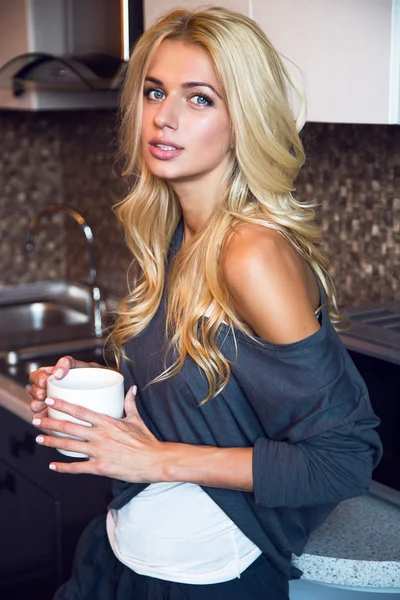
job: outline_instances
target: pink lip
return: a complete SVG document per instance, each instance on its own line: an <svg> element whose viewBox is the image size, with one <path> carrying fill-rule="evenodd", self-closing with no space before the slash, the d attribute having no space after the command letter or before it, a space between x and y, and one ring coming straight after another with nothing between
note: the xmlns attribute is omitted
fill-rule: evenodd
<svg viewBox="0 0 400 600"><path fill-rule="evenodd" d="M150 145L154 145L159 144L173 146L177 149L183 149L183 148L177 145L177 144L170 140L165 138L152 138L149 142Z"/></svg>
<svg viewBox="0 0 400 600"><path fill-rule="evenodd" d="M149 143L149 150L152 155L156 158L162 160L168 160L174 158L180 154L184 149L175 145L174 143L164 139L157 139L153 138ZM174 146L174 150L167 150L157 147L156 144L160 144L170 146Z"/></svg>

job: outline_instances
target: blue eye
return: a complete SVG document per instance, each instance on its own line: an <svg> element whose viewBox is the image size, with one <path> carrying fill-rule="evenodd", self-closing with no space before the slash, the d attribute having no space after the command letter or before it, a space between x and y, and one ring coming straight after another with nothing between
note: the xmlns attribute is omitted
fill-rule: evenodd
<svg viewBox="0 0 400 600"><path fill-rule="evenodd" d="M193 94L195 95L191 96L191 100L198 99L193 103L199 106L213 106L213 102L212 101L208 96L201 94Z"/></svg>
<svg viewBox="0 0 400 600"><path fill-rule="evenodd" d="M153 88L148 88L144 90L144 94L147 99L157 101L162 100L164 97L164 93L160 90Z"/></svg>

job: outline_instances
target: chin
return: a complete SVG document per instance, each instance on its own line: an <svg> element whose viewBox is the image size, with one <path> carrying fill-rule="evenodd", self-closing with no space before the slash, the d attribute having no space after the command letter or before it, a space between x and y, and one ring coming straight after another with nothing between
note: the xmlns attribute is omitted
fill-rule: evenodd
<svg viewBox="0 0 400 600"><path fill-rule="evenodd" d="M186 180L191 178L191 174L181 169L172 168L172 164L166 168L162 168L162 166L158 168L153 168L149 164L148 167L153 176L166 181L175 182Z"/></svg>

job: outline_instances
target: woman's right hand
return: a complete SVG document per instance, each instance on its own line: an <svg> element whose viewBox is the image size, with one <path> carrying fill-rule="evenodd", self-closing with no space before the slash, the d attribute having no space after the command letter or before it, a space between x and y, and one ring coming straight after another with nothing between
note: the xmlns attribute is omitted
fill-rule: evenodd
<svg viewBox="0 0 400 600"><path fill-rule="evenodd" d="M54 375L55 379L62 379L68 372L71 368L96 367L102 367L98 364L93 362L88 363L77 360L70 356L64 356L57 361L56 365L47 367L41 367L31 373L29 379L32 385L29 389L29 394L34 398L30 405L31 410L36 416L45 418L47 415L47 406L44 402L47 396L47 381L50 375Z"/></svg>

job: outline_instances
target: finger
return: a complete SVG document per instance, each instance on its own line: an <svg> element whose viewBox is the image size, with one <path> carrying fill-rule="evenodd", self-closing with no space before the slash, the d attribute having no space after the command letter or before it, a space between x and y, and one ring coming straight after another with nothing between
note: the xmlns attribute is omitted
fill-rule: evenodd
<svg viewBox="0 0 400 600"><path fill-rule="evenodd" d="M45 407L42 411L38 412L35 414L35 418L42 419L48 418L48 410L46 404Z"/></svg>
<svg viewBox="0 0 400 600"><path fill-rule="evenodd" d="M53 374L55 379L61 379L68 373L71 368L78 368L78 363L82 361L77 361L71 356L62 356L57 362L54 368L54 372Z"/></svg>
<svg viewBox="0 0 400 600"><path fill-rule="evenodd" d="M57 361L56 365L53 366L41 367L30 374L29 379L32 384L28 391L31 396L35 399L42 400L44 401L46 397L47 383L49 376L52 375L57 379L61 379L68 373L71 368L96 367L102 367L96 363L88 363L74 359L72 356L64 356Z"/></svg>
<svg viewBox="0 0 400 600"><path fill-rule="evenodd" d="M41 424L43 420L48 418L48 411L47 407L44 403L40 403L45 407L43 410L35 412L34 415L34 419L37 419L41 422L36 426L40 426L42 431L43 431L48 434L51 434L51 430L44 429L46 428L41 425Z"/></svg>
<svg viewBox="0 0 400 600"><path fill-rule="evenodd" d="M95 465L93 460L81 460L78 462L53 462L49 464L49 469L55 471L59 473L70 474L96 474Z"/></svg>
<svg viewBox="0 0 400 600"><path fill-rule="evenodd" d="M53 398L46 398L45 404L56 410L74 417L80 420L88 422L93 425L98 426L103 425L106 423L114 420L113 418L88 409L82 406L70 403L64 400Z"/></svg>
<svg viewBox="0 0 400 600"><path fill-rule="evenodd" d="M41 388L45 388L47 385L47 381L48 377L52 374L55 368L54 366L49 366L47 367L42 367L30 373L29 378L32 385Z"/></svg>
<svg viewBox="0 0 400 600"><path fill-rule="evenodd" d="M36 386L31 386L28 390L28 392L32 397L34 400L38 400L44 402L47 396L47 389L45 388L40 388Z"/></svg>
<svg viewBox="0 0 400 600"><path fill-rule="evenodd" d="M36 426L51 432L56 432L65 435L73 436L84 440L89 441L93 439L91 424L85 425L69 421L49 418L48 416L39 417L35 416L32 421L32 425ZM40 439L37 443L41 443Z"/></svg>
<svg viewBox="0 0 400 600"><path fill-rule="evenodd" d="M73 357L68 355L63 357L58 360L54 368L54 376L56 379L60 379L64 377L70 369L77 368L83 368L94 367L101 368L104 366L93 362L86 362L78 360Z"/></svg>
<svg viewBox="0 0 400 600"><path fill-rule="evenodd" d="M47 406L44 401L34 400L30 403L30 408L33 413L40 413L45 411L47 414ZM36 416L40 417L40 414Z"/></svg>
<svg viewBox="0 0 400 600"><path fill-rule="evenodd" d="M45 435L41 432L36 438L36 441L39 445L60 450L82 454L90 458L92 457L92 452L90 446L86 441L54 436L52 435Z"/></svg>
<svg viewBox="0 0 400 600"><path fill-rule="evenodd" d="M135 385L130 387L125 397L124 403L124 407L125 413L127 417L132 416L140 416L137 409L136 400L137 386Z"/></svg>

